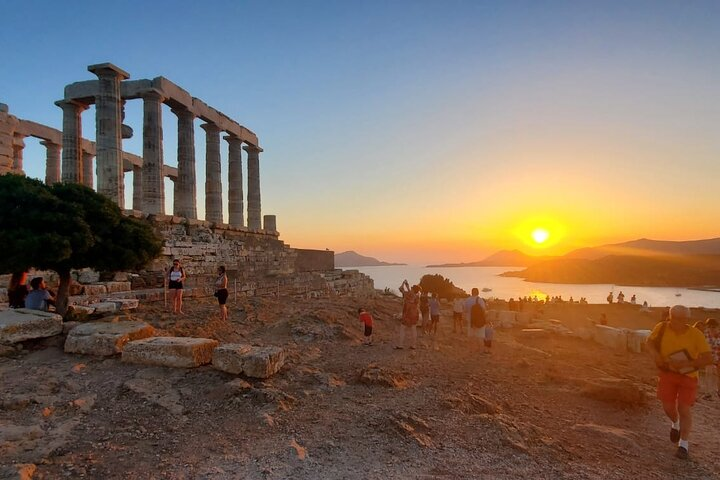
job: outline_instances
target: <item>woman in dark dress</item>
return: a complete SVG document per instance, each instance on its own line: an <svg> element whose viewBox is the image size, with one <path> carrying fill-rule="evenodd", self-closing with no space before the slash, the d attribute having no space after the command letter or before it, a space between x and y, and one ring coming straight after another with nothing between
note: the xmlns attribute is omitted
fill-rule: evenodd
<svg viewBox="0 0 720 480"><path fill-rule="evenodd" d="M27 272L17 272L12 274L8 288L8 300L10 308L25 308L25 299L28 295L27 280Z"/></svg>

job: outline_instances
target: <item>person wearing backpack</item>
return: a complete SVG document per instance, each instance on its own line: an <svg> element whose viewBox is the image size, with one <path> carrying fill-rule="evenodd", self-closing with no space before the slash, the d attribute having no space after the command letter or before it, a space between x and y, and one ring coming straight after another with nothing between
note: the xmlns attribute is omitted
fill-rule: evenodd
<svg viewBox="0 0 720 480"><path fill-rule="evenodd" d="M698 385L698 371L713 362L711 352L703 333L688 324L691 319L691 311L687 306L676 305L669 309L669 319L656 325L647 340L646 346L659 370L659 378L656 397L661 401L665 413L671 421L670 441L677 444L676 457L683 459L688 459L688 441L692 426L691 408L695 403Z"/></svg>
<svg viewBox="0 0 720 480"><path fill-rule="evenodd" d="M465 320L467 328L467 335L472 338L484 339L484 331L486 312L487 308L484 300L479 297L479 288L472 288L471 292L471 296L466 299L464 304Z"/></svg>

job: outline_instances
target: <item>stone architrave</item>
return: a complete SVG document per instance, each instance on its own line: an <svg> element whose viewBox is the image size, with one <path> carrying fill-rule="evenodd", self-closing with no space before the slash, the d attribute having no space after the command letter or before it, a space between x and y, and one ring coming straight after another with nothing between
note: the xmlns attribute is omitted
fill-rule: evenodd
<svg viewBox="0 0 720 480"><path fill-rule="evenodd" d="M59 101L54 103L63 110L62 156L61 177L62 181L68 183L82 183L82 130L81 115L84 110L88 108L87 105L74 101Z"/></svg>
<svg viewBox="0 0 720 480"><path fill-rule="evenodd" d="M178 118L177 178L175 186L174 209L174 215L191 219L197 219L196 194L195 152L194 137L194 114L184 107L178 107L171 110Z"/></svg>
<svg viewBox="0 0 720 480"><path fill-rule="evenodd" d="M248 228L255 230L261 230L261 206L260 183L259 158L259 154L263 149L252 145L248 145L242 148L248 153L247 163L248 181L247 205L248 211Z"/></svg>
<svg viewBox="0 0 720 480"><path fill-rule="evenodd" d="M244 227L244 212L242 162L242 140L236 136L230 135L224 137L228 144L228 200L229 224L234 227Z"/></svg>
<svg viewBox="0 0 720 480"><path fill-rule="evenodd" d="M84 151L83 150L82 155L83 184L88 187L92 189L94 186L93 161L95 154Z"/></svg>
<svg viewBox="0 0 720 480"><path fill-rule="evenodd" d="M143 127L143 151L142 184L142 212L149 214L164 214L164 200L163 151L162 108L163 97L157 91L149 91L142 94L144 104Z"/></svg>
<svg viewBox="0 0 720 480"><path fill-rule="evenodd" d="M15 133L13 140L13 172L19 174L24 174L23 163L23 151L25 146L24 137L26 136Z"/></svg>
<svg viewBox="0 0 720 480"><path fill-rule="evenodd" d="M22 308L24 309L10 309L0 312L0 344L12 344L31 339L50 337L62 333L63 329L63 321L62 316L53 313Z"/></svg>
<svg viewBox="0 0 720 480"><path fill-rule="evenodd" d="M182 368L191 368L210 363L212 359L212 352L218 344L216 340L201 338L177 337L155 337L130 342L125 345L122 355L122 362Z"/></svg>
<svg viewBox="0 0 720 480"><path fill-rule="evenodd" d="M110 356L120 353L128 342L154 336L155 332L154 328L145 322L135 321L122 321L118 322L92 322L80 324L69 332L64 347L65 353L76 353L103 356Z"/></svg>
<svg viewBox="0 0 720 480"><path fill-rule="evenodd" d="M206 215L205 220L210 222L219 223L223 223L222 193L221 170L220 143L220 130L218 126L212 123L206 123L201 126L206 133L206 171L205 194Z"/></svg>
<svg viewBox="0 0 720 480"><path fill-rule="evenodd" d="M143 172L142 167L134 165L132 169L133 175L133 188L132 209L138 211L142 211L143 201L143 193L142 189L143 181L142 182Z"/></svg>
<svg viewBox="0 0 720 480"><path fill-rule="evenodd" d="M98 76L99 82L99 90L95 100L96 114L96 151L97 173L97 191L114 201L120 208L124 208L124 186L122 156L122 138L121 133L122 117L122 101L120 91L120 82L129 78L129 74L111 63L89 65L88 70Z"/></svg>
<svg viewBox="0 0 720 480"><path fill-rule="evenodd" d="M45 182L48 186L61 181L60 175L61 157L61 146L55 143L54 143L47 140L39 142L46 148L46 169Z"/></svg>

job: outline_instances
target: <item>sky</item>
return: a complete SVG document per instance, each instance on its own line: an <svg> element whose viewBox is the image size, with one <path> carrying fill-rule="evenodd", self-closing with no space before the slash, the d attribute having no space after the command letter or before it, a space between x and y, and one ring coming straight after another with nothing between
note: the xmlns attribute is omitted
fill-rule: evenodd
<svg viewBox="0 0 720 480"><path fill-rule="evenodd" d="M129 72L132 79L165 77L255 132L264 150L261 156L262 214L275 214L282 240L294 247L354 251L388 261L422 263L477 261L500 249L519 249L531 254L562 254L580 247L638 239L685 240L720 237L720 2L449 1L136 1L110 2L0 1L0 48L3 54L0 99L17 117L61 128L62 113L53 103L62 97L65 84L94 78L87 65L110 61ZM142 154L142 102L128 101L125 122L135 130L135 137L122 143L125 151ZM163 115L165 163L176 166L177 122L166 106ZM24 154L27 175L44 178L44 148L29 138ZM199 215L204 216L204 134L196 120ZM83 113L83 136L95 139L94 109ZM172 184L166 180L166 210L172 214ZM223 145L223 176L227 176L227 148ZM128 173L126 197L131 198L131 177Z"/></svg>

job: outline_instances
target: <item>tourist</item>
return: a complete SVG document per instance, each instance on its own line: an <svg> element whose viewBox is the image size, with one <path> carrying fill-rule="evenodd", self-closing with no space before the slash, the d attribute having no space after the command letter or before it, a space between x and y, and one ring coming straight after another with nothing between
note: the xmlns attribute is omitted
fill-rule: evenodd
<svg viewBox="0 0 720 480"><path fill-rule="evenodd" d="M11 275L7 291L9 307L12 308L24 308L27 295L28 295L27 280L27 272L16 272Z"/></svg>
<svg viewBox="0 0 720 480"><path fill-rule="evenodd" d="M364 329L364 338L363 345L368 346L372 346L373 319L370 313L369 313L363 308L359 308L358 313L359 321L363 323Z"/></svg>
<svg viewBox="0 0 720 480"><path fill-rule="evenodd" d="M399 344L394 348L403 349L407 342L410 349L415 349L417 333L416 327L419 317L418 303L419 305L419 295L422 289L417 285L410 287L408 282L405 279L399 288L400 293L403 297L403 308L401 324L399 335Z"/></svg>
<svg viewBox="0 0 720 480"><path fill-rule="evenodd" d="M459 295L454 299L453 306L453 333L464 333L463 321L464 303L464 297Z"/></svg>
<svg viewBox="0 0 720 480"><path fill-rule="evenodd" d="M713 366L709 367L708 368L712 380L711 385L715 390L720 399L720 321L714 318L708 318L705 322L705 336L711 349L713 360Z"/></svg>
<svg viewBox="0 0 720 480"><path fill-rule="evenodd" d="M436 335L440 317L440 313L441 307L439 299L437 293L433 293L429 301L430 315L431 321L429 331L431 334Z"/></svg>
<svg viewBox="0 0 720 480"><path fill-rule="evenodd" d="M634 305L637 303L636 295L634 293L631 298L630 303Z"/></svg>
<svg viewBox="0 0 720 480"><path fill-rule="evenodd" d="M490 354L491 352L492 341L494 334L494 330L493 325L491 321L487 321L484 328L484 354Z"/></svg>
<svg viewBox="0 0 720 480"><path fill-rule="evenodd" d="M688 442L692 427L691 407L695 404L698 385L698 370L712 363L710 348L703 333L687 324L691 318L690 308L680 305L674 305L669 312L669 321L657 324L649 336L646 345L648 350L652 355L659 372L659 379L657 393L666 414L671 421L670 440L678 445L676 456L682 459L688 458L689 446Z"/></svg>
<svg viewBox="0 0 720 480"><path fill-rule="evenodd" d="M427 292L422 292L419 303L419 308L422 319L421 326L423 333L428 333L430 326L429 300Z"/></svg>
<svg viewBox="0 0 720 480"><path fill-rule="evenodd" d="M220 310L220 321L226 321L228 317L226 302L229 295L227 287L228 285L228 280L225 266L218 266L218 276L215 282L215 291L214 296L218 299Z"/></svg>
<svg viewBox="0 0 720 480"><path fill-rule="evenodd" d="M483 333L483 329L485 325L485 313L487 309L485 302L482 298L479 297L479 292L478 288L472 288L470 297L465 300L464 305L465 321L467 329L467 333L469 337L479 339L484 337Z"/></svg>
<svg viewBox="0 0 720 480"><path fill-rule="evenodd" d="M613 303L613 292L611 291L606 298L608 303L611 304Z"/></svg>
<svg viewBox="0 0 720 480"><path fill-rule="evenodd" d="M168 289L171 290L171 298L173 310L173 313L178 314L183 314L182 307L182 302L184 283L187 277L179 259L175 259L172 265L168 271L167 280L168 278Z"/></svg>
<svg viewBox="0 0 720 480"><path fill-rule="evenodd" d="M619 304L623 304L624 302L625 295L624 294L622 291L620 291L617 297L617 303Z"/></svg>
<svg viewBox="0 0 720 480"><path fill-rule="evenodd" d="M44 311L48 311L50 306L55 304L55 295L49 290L43 277L36 277L31 280L30 284L33 290L29 292L25 300L25 308Z"/></svg>

